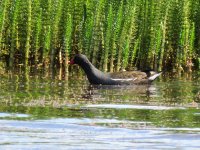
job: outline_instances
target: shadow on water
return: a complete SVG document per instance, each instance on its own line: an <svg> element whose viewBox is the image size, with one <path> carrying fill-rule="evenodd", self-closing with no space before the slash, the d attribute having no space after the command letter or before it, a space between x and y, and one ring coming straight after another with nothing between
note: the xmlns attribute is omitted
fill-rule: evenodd
<svg viewBox="0 0 200 150"><path fill-rule="evenodd" d="M147 149L151 146L152 149L192 149L199 149L200 147L198 140L200 136L200 113L199 108L200 92L200 81L196 75L188 79L187 77L175 78L162 77L151 85L113 86L90 86L84 77L74 76L69 78L69 80L60 80L56 78L44 78L41 76L29 76L27 81L23 76L17 75L9 78L1 76L0 85L0 131L0 139L0 148L5 149L26 149L31 146L34 149L43 148L76 149L78 148L83 149L95 149L99 146L109 149L113 149L116 147L120 149Z"/></svg>

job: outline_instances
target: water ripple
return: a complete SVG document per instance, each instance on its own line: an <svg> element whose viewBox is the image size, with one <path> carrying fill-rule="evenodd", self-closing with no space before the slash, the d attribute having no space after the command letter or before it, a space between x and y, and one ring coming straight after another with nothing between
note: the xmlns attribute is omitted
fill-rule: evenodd
<svg viewBox="0 0 200 150"><path fill-rule="evenodd" d="M187 149L192 149L196 150L200 148L199 137L200 139L200 128L192 129L192 134L190 128L151 128L139 129L116 128L112 128L104 126L97 126L85 125L91 122L107 122L120 123L124 121L111 120L111 121L106 120L92 119L85 118L81 119L62 119L41 120L29 121L17 121L1 120L0 125L1 132L0 135L1 140L0 143L0 149L55 149ZM181 130L189 131L176 133Z"/></svg>
<svg viewBox="0 0 200 150"><path fill-rule="evenodd" d="M143 105L128 105L112 104L94 104L90 105L86 105L82 107L91 108L106 108L121 109L141 109L156 110L163 110L178 109L186 109L183 107L173 107L163 106L159 106Z"/></svg>

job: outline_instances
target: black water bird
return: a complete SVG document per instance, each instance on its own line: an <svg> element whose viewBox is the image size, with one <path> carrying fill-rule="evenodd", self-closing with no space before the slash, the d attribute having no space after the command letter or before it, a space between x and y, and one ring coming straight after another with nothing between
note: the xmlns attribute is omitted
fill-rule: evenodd
<svg viewBox="0 0 200 150"><path fill-rule="evenodd" d="M150 71L144 71L146 72L138 71L123 71L111 73L105 73L97 69L88 59L85 55L81 54L76 54L73 59L72 58L69 64L76 64L80 66L84 71L85 72L90 83L96 85L122 85L141 84L149 84L153 81L159 76L160 76L162 72L158 73Z"/></svg>

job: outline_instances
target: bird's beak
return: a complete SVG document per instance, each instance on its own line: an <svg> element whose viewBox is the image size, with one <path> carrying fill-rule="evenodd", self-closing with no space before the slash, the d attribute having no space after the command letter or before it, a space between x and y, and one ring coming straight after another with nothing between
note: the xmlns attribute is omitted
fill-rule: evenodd
<svg viewBox="0 0 200 150"><path fill-rule="evenodd" d="M74 65L74 60L72 58L69 62L68 60L68 64L72 65L73 63Z"/></svg>

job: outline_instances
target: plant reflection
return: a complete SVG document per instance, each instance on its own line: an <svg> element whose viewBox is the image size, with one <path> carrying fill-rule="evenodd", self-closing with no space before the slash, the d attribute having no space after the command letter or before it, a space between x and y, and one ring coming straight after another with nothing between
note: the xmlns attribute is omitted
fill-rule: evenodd
<svg viewBox="0 0 200 150"><path fill-rule="evenodd" d="M115 119L123 121L148 122L150 126L163 127L200 127L200 121L199 103L199 90L200 92L199 80L186 80L174 78L168 80L166 79L162 79L151 85L113 86L90 86L87 81L82 79L83 78L72 77L68 80L61 80L58 78L44 78L40 76L28 76L25 80L23 75L16 75L9 78L5 77L2 77L0 83L1 90L0 91L0 112L9 113L29 114L31 117L21 118L9 118L12 119L42 119L55 117L72 118L86 118ZM130 128L134 126L128 124ZM116 125L111 124L111 127Z"/></svg>

